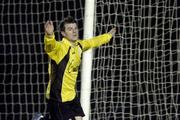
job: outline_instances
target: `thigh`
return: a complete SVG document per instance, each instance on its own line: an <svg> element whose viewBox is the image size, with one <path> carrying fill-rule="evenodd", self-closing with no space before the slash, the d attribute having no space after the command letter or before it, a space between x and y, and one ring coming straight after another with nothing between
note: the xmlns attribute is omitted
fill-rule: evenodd
<svg viewBox="0 0 180 120"><path fill-rule="evenodd" d="M61 108L64 108L62 110L63 116L64 114L67 120L69 119L72 119L76 117L76 116L81 117L85 116L84 115L84 113L81 106L80 102L78 98L76 98L73 100L68 102L62 103Z"/></svg>
<svg viewBox="0 0 180 120"><path fill-rule="evenodd" d="M59 103L54 101L49 100L48 103L48 110L50 114L51 120L63 120L63 118L62 111L61 111Z"/></svg>
<svg viewBox="0 0 180 120"><path fill-rule="evenodd" d="M71 108L74 113L74 117L79 116L80 117L84 117L85 115L81 106L79 98L76 97L72 102L72 103L69 105L73 107Z"/></svg>
<svg viewBox="0 0 180 120"><path fill-rule="evenodd" d="M61 103L63 102L58 102L50 100L48 102L48 109L50 113L51 119L54 120L67 120L72 119L72 120L76 118L74 117L80 118L78 117L83 118L81 117L85 116L81 106L80 102L78 98L75 98L74 100L67 102ZM78 118L77 120L79 120Z"/></svg>

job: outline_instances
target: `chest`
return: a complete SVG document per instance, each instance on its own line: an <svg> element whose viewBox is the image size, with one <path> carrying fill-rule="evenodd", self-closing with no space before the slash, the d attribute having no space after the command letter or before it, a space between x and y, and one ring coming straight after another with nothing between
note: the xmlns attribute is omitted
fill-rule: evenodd
<svg viewBox="0 0 180 120"><path fill-rule="evenodd" d="M81 62L82 51L80 47L79 46L75 46L70 48L69 58L69 62L74 63L72 64L77 64Z"/></svg>

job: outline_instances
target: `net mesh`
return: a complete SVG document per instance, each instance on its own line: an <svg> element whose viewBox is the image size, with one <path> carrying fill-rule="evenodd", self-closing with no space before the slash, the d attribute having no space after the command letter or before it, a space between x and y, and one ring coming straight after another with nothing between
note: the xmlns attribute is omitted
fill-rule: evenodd
<svg viewBox="0 0 180 120"><path fill-rule="evenodd" d="M91 109L91 120L163 120L179 120L180 95L179 67L179 50L180 46L179 39L179 6L180 4L178 0L151 0L147 1L143 0L96 0L95 29L95 35L101 34L110 30L113 25L117 26L117 31L116 35L111 42L99 48L95 49L94 54L92 74ZM62 37L59 34L58 27L59 21L69 15L77 18L80 30L80 36L82 39L84 11L84 1L78 0L57 0L51 1L47 0L43 1L37 0L29 1L7 0L2 0L0 4L0 72L0 119L5 120L28 120L32 118L32 113L39 112L46 114L46 107L45 92L48 79L48 59L44 52L43 43L44 28L43 25L46 20L53 20L55 27L55 34L58 40Z"/></svg>
<svg viewBox="0 0 180 120"><path fill-rule="evenodd" d="M0 13L1 11L0 20L0 92L0 120L30 120L35 112L40 112L46 115L46 104L45 93L46 87L48 80L48 58L44 51L43 41L44 31L44 22L50 19L54 22L56 39L60 39L58 28L59 22L69 15L76 17L79 24L80 31L80 35L82 38L82 30L83 26L82 22L84 9L84 2L80 0L56 0L52 1L46 0L45 1L37 0L30 1L26 0L2 0L0 3Z"/></svg>
<svg viewBox="0 0 180 120"><path fill-rule="evenodd" d="M147 0L149 1L141 0L98 0L96 3L96 35L109 31L112 26L117 26L117 33L110 43L95 50L93 62L93 76L91 96L91 119L106 120L178 120L180 113L180 94L179 86L180 88L179 73L179 31L179 3L175 0Z"/></svg>

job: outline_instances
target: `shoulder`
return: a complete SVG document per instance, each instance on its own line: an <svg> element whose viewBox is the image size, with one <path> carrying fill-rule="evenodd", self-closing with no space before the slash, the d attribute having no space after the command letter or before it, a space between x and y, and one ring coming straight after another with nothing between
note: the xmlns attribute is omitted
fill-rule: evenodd
<svg viewBox="0 0 180 120"><path fill-rule="evenodd" d="M82 40L77 40L76 44L82 49L83 49L82 45L82 41L81 43Z"/></svg>

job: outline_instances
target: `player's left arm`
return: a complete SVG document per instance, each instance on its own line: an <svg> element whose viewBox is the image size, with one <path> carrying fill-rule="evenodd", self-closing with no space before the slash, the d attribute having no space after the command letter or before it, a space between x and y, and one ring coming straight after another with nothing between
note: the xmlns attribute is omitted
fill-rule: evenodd
<svg viewBox="0 0 180 120"><path fill-rule="evenodd" d="M87 49L98 47L109 42L112 37L115 36L116 28L112 28L109 32L95 37L88 39L80 41L81 47L82 45L83 51L89 50Z"/></svg>
<svg viewBox="0 0 180 120"><path fill-rule="evenodd" d="M112 35L112 37L114 37L116 32L116 27L115 27L111 29L108 33Z"/></svg>

